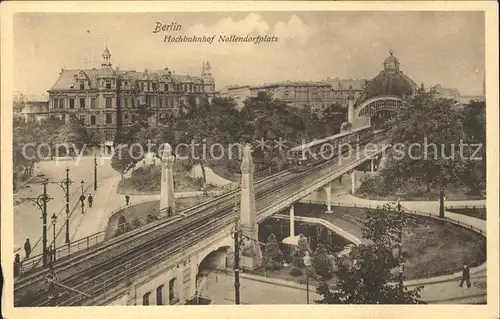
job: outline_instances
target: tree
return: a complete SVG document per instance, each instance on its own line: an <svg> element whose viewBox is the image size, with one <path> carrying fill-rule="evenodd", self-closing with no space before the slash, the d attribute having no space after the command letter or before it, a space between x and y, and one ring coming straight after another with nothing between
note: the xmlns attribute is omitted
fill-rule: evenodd
<svg viewBox="0 0 500 319"><path fill-rule="evenodd" d="M129 171L133 166L134 168L138 161L142 159L142 154L138 153L141 151L135 147L131 153L127 146L123 146L118 146L112 157L111 162L111 167L115 170L120 173L123 181L124 174Z"/></svg>
<svg viewBox="0 0 500 319"><path fill-rule="evenodd" d="M61 151L66 152L65 156L76 156L79 152L81 155L83 151L85 151L87 146L91 141L89 134L88 134L83 122L80 120L75 118L71 118L68 122L59 128L56 134L54 143L59 144L59 152Z"/></svg>
<svg viewBox="0 0 500 319"><path fill-rule="evenodd" d="M392 248L397 236L393 236L404 226L399 218L389 222L388 216L395 218L394 210L387 206L374 211L367 211L367 219L363 226L363 237L373 242L369 245L360 245L351 251L348 257L341 257L336 260L338 281L335 290L331 290L325 281L318 286L317 293L324 298L314 301L318 303L365 304L421 304L426 302L421 300L420 293L422 287L418 287L412 290L395 282L396 278L391 272L397 262L393 256Z"/></svg>
<svg viewBox="0 0 500 319"><path fill-rule="evenodd" d="M332 278L333 274L333 269L325 247L323 244L319 243L313 255L312 261L312 265L315 272L323 278L328 279Z"/></svg>
<svg viewBox="0 0 500 319"><path fill-rule="evenodd" d="M267 244L264 252L263 261L264 268L268 270L273 270L281 268L283 265L283 254L280 249L277 241L275 235L271 233L267 239Z"/></svg>
<svg viewBox="0 0 500 319"><path fill-rule="evenodd" d="M389 136L390 144L399 146L397 150L391 149L386 167L383 171L386 186L393 190L400 187L402 183L411 179L418 182L425 183L428 192L433 184L443 187L457 180L465 168L463 159L458 156L460 141L464 136L464 131L461 122L461 116L454 108L455 102L449 99L439 98L432 90L428 92L421 91L411 100L408 106L400 109L393 123Z"/></svg>
<svg viewBox="0 0 500 319"><path fill-rule="evenodd" d="M19 92L13 95L13 105L12 103L14 113L21 113L24 108L26 101L25 95Z"/></svg>

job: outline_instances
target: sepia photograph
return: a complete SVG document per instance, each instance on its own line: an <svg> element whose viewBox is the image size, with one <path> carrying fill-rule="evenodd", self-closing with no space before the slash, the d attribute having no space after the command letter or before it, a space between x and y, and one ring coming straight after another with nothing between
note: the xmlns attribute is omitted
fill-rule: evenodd
<svg viewBox="0 0 500 319"><path fill-rule="evenodd" d="M330 3L277 3L274 10L270 3L231 3L159 5L144 11L140 3L108 3L84 2L52 3L48 7L2 6L2 45L2 94L2 242L3 304L12 318L47 316L72 316L76 309L91 309L106 318L127 317L136 309L154 309L158 317L179 316L175 306L205 305L215 319L225 315L218 305L288 305L284 308L258 308L263 317L282 316L303 304L302 314L315 307L330 317L338 305L380 305L390 315L389 305L419 305L401 312L399 318L432 306L465 305L463 315L481 309L476 318L498 318L498 238L498 37L489 35L487 25L499 26L494 3L464 3L464 8L453 10L445 4L381 10Z"/></svg>

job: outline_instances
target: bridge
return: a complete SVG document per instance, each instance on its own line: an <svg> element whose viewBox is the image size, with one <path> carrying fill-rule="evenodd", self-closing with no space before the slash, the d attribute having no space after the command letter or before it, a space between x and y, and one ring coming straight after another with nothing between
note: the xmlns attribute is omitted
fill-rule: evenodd
<svg viewBox="0 0 500 319"><path fill-rule="evenodd" d="M312 192L323 189L330 195L330 183L346 174L351 174L352 191L355 191L354 169L365 162L375 160L388 146L383 143L383 133L375 137L371 146L361 145L357 152L351 152L320 163L300 173L283 170L253 183L253 165L248 145L243 157L241 187L174 215L170 208L162 219L57 261L53 269L57 274L60 284L71 289L60 289L61 295L56 299L48 299L46 277L50 269L36 269L15 281L15 306L63 306L92 305L183 304L197 295L198 277L202 263L217 268L225 268L232 265L234 257L234 240L232 236L237 219L245 237L257 239L259 222L285 209ZM243 242L243 252L241 258L241 268L253 269L261 263L260 246L252 241ZM327 211L332 210L328 203Z"/></svg>

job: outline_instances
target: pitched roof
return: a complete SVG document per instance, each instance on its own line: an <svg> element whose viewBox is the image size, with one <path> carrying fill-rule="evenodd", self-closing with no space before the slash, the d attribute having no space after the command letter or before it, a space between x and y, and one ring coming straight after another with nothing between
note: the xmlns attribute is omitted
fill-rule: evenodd
<svg viewBox="0 0 500 319"><path fill-rule="evenodd" d="M124 70L114 69L109 66L102 66L102 68L69 70L62 70L57 81L56 82L49 91L66 90L72 89L79 77L82 78L83 76L90 81L90 87L94 89L98 87L97 83L100 76L113 77L120 74L130 81L139 81L143 80L148 81L170 82L169 79L178 83L195 83L200 84L204 82L202 78L198 76L180 75L172 74L165 70L148 70L146 69L142 72L138 72L134 70Z"/></svg>

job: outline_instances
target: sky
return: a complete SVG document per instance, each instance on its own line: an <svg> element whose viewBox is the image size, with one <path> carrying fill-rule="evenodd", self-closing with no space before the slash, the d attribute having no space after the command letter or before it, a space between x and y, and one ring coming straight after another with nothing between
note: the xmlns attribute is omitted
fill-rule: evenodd
<svg viewBox="0 0 500 319"><path fill-rule="evenodd" d="M440 84L444 87L458 89L462 95L481 94L483 85L485 48L484 29L484 12L384 12L380 11L268 12L135 13L17 13L14 17L14 89L28 95L43 95L56 81L61 69L81 69L99 67L106 43L111 53L113 66L136 70L168 68L178 74L200 75L203 59L210 62L217 89L230 85L253 85L286 80L305 80L320 81L329 78L372 78L380 72L390 49L399 60L401 70L418 84L423 82L426 86ZM164 35L209 36L214 35L265 35L278 37L278 43L163 43ZM174 22L183 28L179 31L153 33L157 22L168 24Z"/></svg>

